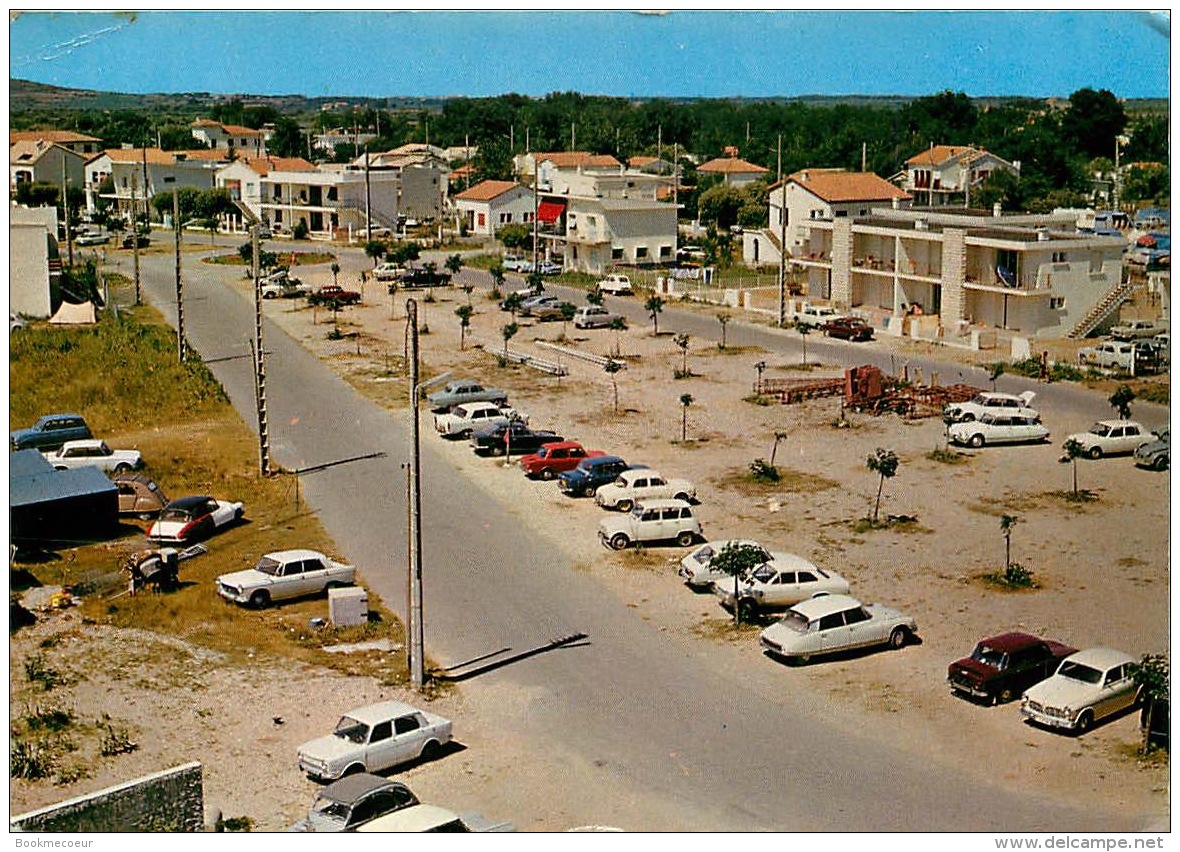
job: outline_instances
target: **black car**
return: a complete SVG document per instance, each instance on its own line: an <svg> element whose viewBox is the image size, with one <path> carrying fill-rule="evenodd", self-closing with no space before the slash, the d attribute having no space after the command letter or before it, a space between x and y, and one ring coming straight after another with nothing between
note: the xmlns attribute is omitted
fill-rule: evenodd
<svg viewBox="0 0 1180 852"><path fill-rule="evenodd" d="M446 286L451 283L451 273L423 268L406 269L400 283L403 288Z"/></svg>
<svg viewBox="0 0 1180 852"><path fill-rule="evenodd" d="M537 452L544 444L563 441L563 437L550 430L532 430L523 421L514 420L507 424L499 424L481 429L472 434L470 444L476 453L482 455L502 456L508 453L519 455L525 455Z"/></svg>
<svg viewBox="0 0 1180 852"><path fill-rule="evenodd" d="M123 239L121 243L122 248L127 249L135 247L136 239L136 235L132 234L128 234ZM147 247L150 243L150 237L141 233L138 237L138 248Z"/></svg>
<svg viewBox="0 0 1180 852"><path fill-rule="evenodd" d="M405 784L368 773L358 773L345 777L326 786L318 793L306 818L288 829L297 832L331 832L354 831L361 825L379 817L420 803L417 798Z"/></svg>
<svg viewBox="0 0 1180 852"><path fill-rule="evenodd" d="M980 641L971 655L949 664L947 679L953 691L994 704L1007 702L1021 695L1024 691L1054 674L1062 660L1075 653L1077 649L1055 641L1041 638L1020 632L1011 632Z"/></svg>
<svg viewBox="0 0 1180 852"><path fill-rule="evenodd" d="M645 465L630 465L620 457L607 455L583 460L574 470L562 472L558 475L559 486L562 492L570 496L578 496L593 497L598 487L612 482L625 470L645 467Z"/></svg>

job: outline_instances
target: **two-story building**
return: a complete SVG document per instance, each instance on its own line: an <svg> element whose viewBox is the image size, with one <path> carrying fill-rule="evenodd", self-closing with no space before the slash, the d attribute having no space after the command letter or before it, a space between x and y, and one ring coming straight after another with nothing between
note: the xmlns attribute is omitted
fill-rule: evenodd
<svg viewBox="0 0 1180 852"><path fill-rule="evenodd" d="M929 149L913 156L906 161L904 170L896 176L898 185L924 206L942 206L958 204L970 206L970 195L979 189L990 176L998 171L1005 171L1019 178L1020 163L1008 161L988 151L970 146L932 145Z"/></svg>
<svg viewBox="0 0 1180 852"><path fill-rule="evenodd" d="M697 169L698 175L716 175L720 177L722 184L729 187L738 188L744 187L763 179L769 173L767 169L734 156L712 159L700 165Z"/></svg>
<svg viewBox="0 0 1180 852"><path fill-rule="evenodd" d="M231 149L241 156L261 156L266 154L266 135L264 131L237 125L225 124L207 119L200 119L192 123L190 130L193 137L211 149L224 151Z"/></svg>
<svg viewBox="0 0 1180 852"><path fill-rule="evenodd" d="M10 193L15 194L20 185L35 182L55 185L61 190L64 181L67 186L83 188L85 177L85 156L59 144L40 139L16 141L10 145Z"/></svg>
<svg viewBox="0 0 1180 852"><path fill-rule="evenodd" d="M272 171L291 172L316 171L316 166L303 158L289 158L265 156L240 158L219 168L215 174L215 185L228 191L235 203L245 208L248 214L235 217L236 221L229 223L232 230L244 227L251 221L270 223L264 215L262 208L262 182Z"/></svg>
<svg viewBox="0 0 1180 852"><path fill-rule="evenodd" d="M532 189L512 181L485 180L453 196L452 201L461 220L470 234L489 236L494 236L499 228L512 224L532 224L534 212L534 195Z"/></svg>
<svg viewBox="0 0 1180 852"><path fill-rule="evenodd" d="M100 152L102 148L100 139L71 131L59 130L30 130L28 131L10 131L10 144L41 141L67 148L75 153L85 155L92 155Z"/></svg>
<svg viewBox="0 0 1180 852"><path fill-rule="evenodd" d="M290 232L301 222L312 237L328 239L358 232L364 229L369 218L376 225L393 228L398 222L401 175L391 171L366 171L343 164L306 168L306 161L293 160L286 163L287 170L274 168L260 178L259 218L271 223L273 230Z"/></svg>
<svg viewBox="0 0 1180 852"><path fill-rule="evenodd" d="M901 334L905 316L920 312L924 323L945 338L963 334L970 326L1007 329L1031 336L1083 336L1111 319L1128 287L1122 280L1122 250L1126 242L1120 237L1077 233L1074 214L1008 214L956 208L885 208L870 209L865 215L809 220L805 247L791 259L794 266L806 270L810 298L828 300L840 310L856 310L888 333Z"/></svg>
<svg viewBox="0 0 1180 852"><path fill-rule="evenodd" d="M450 168L445 158L443 149L419 143L409 143L387 152L363 154L351 161L348 168L361 171L367 169L371 175L383 172L396 176L400 193L396 203L401 216L421 221L441 219L446 209L446 199L449 181Z"/></svg>
<svg viewBox="0 0 1180 852"><path fill-rule="evenodd" d="M98 196L113 202L117 216L126 216L130 213L133 199L141 211L145 200L150 201L158 192L171 192L174 188L189 187L204 191L214 187L216 171L227 161L228 153L225 148L219 151L199 150L191 152L165 151L158 148L124 148L105 150L85 163L85 185L88 209L93 211ZM107 178L112 180L110 191L103 192L102 187Z"/></svg>

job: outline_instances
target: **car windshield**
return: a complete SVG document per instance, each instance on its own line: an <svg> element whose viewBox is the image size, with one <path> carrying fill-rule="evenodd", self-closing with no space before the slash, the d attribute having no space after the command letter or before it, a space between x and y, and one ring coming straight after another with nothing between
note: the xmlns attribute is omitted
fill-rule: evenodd
<svg viewBox="0 0 1180 852"><path fill-rule="evenodd" d="M161 520L166 521L187 521L191 519L191 515L190 511L180 508L166 508L162 511Z"/></svg>
<svg viewBox="0 0 1180 852"><path fill-rule="evenodd" d="M1062 663L1057 673L1059 676L1089 684L1097 684L1101 682L1102 676L1102 672L1089 666L1075 662L1066 661Z"/></svg>
<svg viewBox="0 0 1180 852"><path fill-rule="evenodd" d="M338 737L357 744L362 744L368 741L369 726L350 717L344 716L339 721L333 733Z"/></svg>
<svg viewBox="0 0 1180 852"><path fill-rule="evenodd" d="M269 575L278 575L281 563L271 557L262 556L254 568L261 573Z"/></svg>
<svg viewBox="0 0 1180 852"><path fill-rule="evenodd" d="M323 797L318 797L313 805L310 815L313 819L318 818L325 819L343 824L348 818L350 807L346 804Z"/></svg>
<svg viewBox="0 0 1180 852"><path fill-rule="evenodd" d="M794 631L800 633L807 633L809 626L809 621L805 616L793 610L789 610L780 621L780 623Z"/></svg>
<svg viewBox="0 0 1180 852"><path fill-rule="evenodd" d="M1095 423L1089 428L1089 433L1092 434L1104 437L1110 433L1111 427L1108 426L1101 423Z"/></svg>
<svg viewBox="0 0 1180 852"><path fill-rule="evenodd" d="M635 504L629 514L637 520L641 520L646 510L639 504Z"/></svg>
<svg viewBox="0 0 1180 852"><path fill-rule="evenodd" d="M980 644L975 649L971 655L971 659L984 664L998 668L1003 668L1006 654L1001 651L982 644Z"/></svg>
<svg viewBox="0 0 1180 852"><path fill-rule="evenodd" d="M983 424L989 424L994 425L996 421L995 416L995 415L988 413L982 414L979 419L979 422Z"/></svg>
<svg viewBox="0 0 1180 852"><path fill-rule="evenodd" d="M750 573L750 579L765 583L770 581L777 573L776 569L769 563L763 563L757 567Z"/></svg>
<svg viewBox="0 0 1180 852"><path fill-rule="evenodd" d="M700 564L705 564L711 561L715 552L712 546L706 545L697 550L693 555L694 560Z"/></svg>

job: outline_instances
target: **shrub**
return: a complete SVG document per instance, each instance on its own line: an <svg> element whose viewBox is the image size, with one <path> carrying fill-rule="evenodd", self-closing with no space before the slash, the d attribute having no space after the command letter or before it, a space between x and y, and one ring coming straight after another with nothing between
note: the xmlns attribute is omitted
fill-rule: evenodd
<svg viewBox="0 0 1180 852"><path fill-rule="evenodd" d="M47 665L41 655L37 654L24 661L24 669L27 680L31 683L39 684L44 691L49 692L63 681L59 672Z"/></svg>
<svg viewBox="0 0 1180 852"><path fill-rule="evenodd" d="M1032 572L1019 563L1014 562L1009 564L1005 570L1003 577L1003 582L1007 585L1014 588L1030 588L1034 586Z"/></svg>
<svg viewBox="0 0 1180 852"><path fill-rule="evenodd" d="M308 227L301 219L292 229L292 235L295 240L303 240L307 238L308 232Z"/></svg>
<svg viewBox="0 0 1180 852"><path fill-rule="evenodd" d="M100 753L104 756L113 756L132 752L138 749L139 745L131 740L127 731L122 728L118 728L107 722L100 738Z"/></svg>
<svg viewBox="0 0 1180 852"><path fill-rule="evenodd" d="M24 717L24 721L29 730L61 731L68 727L74 721L72 712L52 705L44 708L38 705L28 709Z"/></svg>
<svg viewBox="0 0 1180 852"><path fill-rule="evenodd" d="M752 478L757 482L766 483L776 483L780 481L781 475L777 468L761 458L757 458L749 466Z"/></svg>
<svg viewBox="0 0 1180 852"><path fill-rule="evenodd" d="M30 780L35 780L47 777L52 773L56 762L55 756L44 742L38 741L13 740L10 744L10 776L14 778L22 778Z"/></svg>
<svg viewBox="0 0 1180 852"><path fill-rule="evenodd" d="M215 831L220 832L250 832L254 824L254 820L246 815L239 817L218 818L215 827Z"/></svg>

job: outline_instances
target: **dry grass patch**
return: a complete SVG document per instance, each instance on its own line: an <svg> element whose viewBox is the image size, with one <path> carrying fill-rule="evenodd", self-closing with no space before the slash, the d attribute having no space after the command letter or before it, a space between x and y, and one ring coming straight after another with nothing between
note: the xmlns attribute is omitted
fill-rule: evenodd
<svg viewBox="0 0 1180 852"><path fill-rule="evenodd" d="M700 638L716 641L723 641L734 644L747 642L763 630L765 625L747 623L743 621L740 625L735 624L732 617L727 618L705 617L703 621L690 627L690 632Z"/></svg>
<svg viewBox="0 0 1180 852"><path fill-rule="evenodd" d="M745 496L762 497L786 493L802 493L811 494L838 487L839 483L835 480L816 474L812 474L788 468L778 468L779 480L775 482L765 482L754 478L749 469L738 469L711 480L716 487L735 491Z"/></svg>

